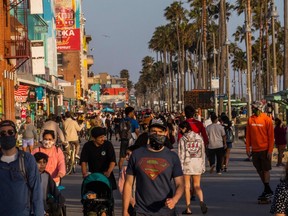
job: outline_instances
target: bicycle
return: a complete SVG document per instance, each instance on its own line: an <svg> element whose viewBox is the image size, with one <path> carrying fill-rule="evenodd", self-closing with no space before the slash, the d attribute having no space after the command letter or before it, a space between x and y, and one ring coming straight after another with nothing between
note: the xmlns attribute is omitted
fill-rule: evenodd
<svg viewBox="0 0 288 216"><path fill-rule="evenodd" d="M65 148L63 152L64 153L66 169L66 175L68 175L72 173L76 173L76 166L78 162L78 159L76 157L76 148L74 142L68 142L68 146L66 147Z"/></svg>

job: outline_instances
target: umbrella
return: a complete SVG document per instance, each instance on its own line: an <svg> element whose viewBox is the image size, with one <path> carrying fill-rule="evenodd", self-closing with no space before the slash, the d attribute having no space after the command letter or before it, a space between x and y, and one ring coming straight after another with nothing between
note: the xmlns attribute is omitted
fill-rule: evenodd
<svg viewBox="0 0 288 216"><path fill-rule="evenodd" d="M101 112L107 112L114 113L114 110L111 108L105 107L107 108L102 109Z"/></svg>

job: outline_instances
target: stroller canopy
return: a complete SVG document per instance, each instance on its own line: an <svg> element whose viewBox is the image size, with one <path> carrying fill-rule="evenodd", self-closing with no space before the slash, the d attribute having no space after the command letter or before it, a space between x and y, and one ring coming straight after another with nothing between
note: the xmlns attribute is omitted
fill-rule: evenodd
<svg viewBox="0 0 288 216"><path fill-rule="evenodd" d="M110 191L112 190L111 185L109 180L106 176L101 173L92 173L83 180L82 185L81 191L81 195L83 195L89 191L89 190L96 191L89 187L89 185L93 185L95 183L100 183L101 185L105 184Z"/></svg>

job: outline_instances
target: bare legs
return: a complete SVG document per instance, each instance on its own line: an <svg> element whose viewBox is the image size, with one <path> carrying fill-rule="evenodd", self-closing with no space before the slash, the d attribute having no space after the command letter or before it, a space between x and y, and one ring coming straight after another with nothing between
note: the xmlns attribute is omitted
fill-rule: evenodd
<svg viewBox="0 0 288 216"><path fill-rule="evenodd" d="M192 176L193 181L193 185L195 193L199 199L200 202L203 202L203 194L202 190L200 186L201 179L201 175L192 175L194 176L188 175L184 175L185 191L186 210L189 214L191 212L190 205L191 196L192 194L190 193L191 183L190 179Z"/></svg>

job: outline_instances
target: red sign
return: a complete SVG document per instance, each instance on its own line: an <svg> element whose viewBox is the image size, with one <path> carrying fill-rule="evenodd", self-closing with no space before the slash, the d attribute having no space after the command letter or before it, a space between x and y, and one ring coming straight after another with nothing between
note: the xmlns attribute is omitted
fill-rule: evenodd
<svg viewBox="0 0 288 216"><path fill-rule="evenodd" d="M73 28L75 23L75 18L74 16L75 14L72 8L59 7L55 9L56 11L56 27L57 29L68 28Z"/></svg>
<svg viewBox="0 0 288 216"><path fill-rule="evenodd" d="M58 29L57 32L57 51L65 51L80 50L80 29Z"/></svg>

